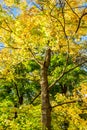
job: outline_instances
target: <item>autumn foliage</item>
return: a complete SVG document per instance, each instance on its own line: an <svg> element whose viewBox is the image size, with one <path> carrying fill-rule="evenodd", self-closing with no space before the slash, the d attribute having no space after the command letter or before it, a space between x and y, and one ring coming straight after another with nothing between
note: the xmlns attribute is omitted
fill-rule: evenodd
<svg viewBox="0 0 87 130"><path fill-rule="evenodd" d="M0 129L3 130L26 130L77 130L87 130L87 42L87 1L85 0L29 0L3 0L0 4Z"/></svg>

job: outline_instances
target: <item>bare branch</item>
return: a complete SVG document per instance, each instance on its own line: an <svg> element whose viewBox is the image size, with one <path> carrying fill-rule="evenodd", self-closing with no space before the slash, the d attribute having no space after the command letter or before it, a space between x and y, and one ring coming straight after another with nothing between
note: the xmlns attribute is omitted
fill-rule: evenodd
<svg viewBox="0 0 87 130"><path fill-rule="evenodd" d="M81 21L83 17L87 15L87 11L86 13L83 13L81 17L79 19L78 25L76 30L75 33L77 33L80 27Z"/></svg>
<svg viewBox="0 0 87 130"><path fill-rule="evenodd" d="M10 31L11 32L13 32L6 20L4 20L5 24L6 24Z"/></svg>
<svg viewBox="0 0 87 130"><path fill-rule="evenodd" d="M64 70L60 76L50 85L48 89L50 90L62 77L66 74L72 71L83 64L87 62L87 59L86 61L82 61L84 62L78 64L72 68L66 71Z"/></svg>
<svg viewBox="0 0 87 130"><path fill-rule="evenodd" d="M38 60L35 56L31 49L29 47L28 49L33 57L36 63L40 66L42 66L41 62L39 61Z"/></svg>
<svg viewBox="0 0 87 130"><path fill-rule="evenodd" d="M67 4L70 8L73 13L79 18L79 16L74 10L68 2L69 1L65 0Z"/></svg>
<svg viewBox="0 0 87 130"><path fill-rule="evenodd" d="M61 75L50 85L48 89L50 90L60 79L64 76L64 70Z"/></svg>
<svg viewBox="0 0 87 130"><path fill-rule="evenodd" d="M61 21L57 18L51 14L49 15L58 21L56 22L59 22L63 30L65 36L67 39L67 37L64 26L63 25Z"/></svg>
<svg viewBox="0 0 87 130"><path fill-rule="evenodd" d="M30 103L31 104L40 96L41 92L40 90L37 95L34 97Z"/></svg>
<svg viewBox="0 0 87 130"><path fill-rule="evenodd" d="M67 104L74 103L78 102L78 100L74 100L72 101L65 102L61 103L58 103L58 104L51 107L52 108L54 108L60 106Z"/></svg>
<svg viewBox="0 0 87 130"><path fill-rule="evenodd" d="M0 26L0 28L1 28L9 32L11 31L2 26Z"/></svg>
<svg viewBox="0 0 87 130"><path fill-rule="evenodd" d="M64 33L66 38L67 38L66 30L65 29L65 24L66 26L65 21L65 17L64 13L65 1L63 4L61 0L59 0L60 6L61 4L62 14L64 24L63 22L64 25L63 26Z"/></svg>

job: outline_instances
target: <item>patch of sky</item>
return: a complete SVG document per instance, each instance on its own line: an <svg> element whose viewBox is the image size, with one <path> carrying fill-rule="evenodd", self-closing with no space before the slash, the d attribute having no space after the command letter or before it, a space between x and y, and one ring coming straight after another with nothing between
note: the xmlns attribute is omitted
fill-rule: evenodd
<svg viewBox="0 0 87 130"><path fill-rule="evenodd" d="M34 1L28 0L26 0L27 3L29 8L33 6L35 6L39 9L41 10L43 8L33 0Z"/></svg>
<svg viewBox="0 0 87 130"><path fill-rule="evenodd" d="M3 43L0 42L0 50L4 48L5 47Z"/></svg>
<svg viewBox="0 0 87 130"><path fill-rule="evenodd" d="M85 36L81 36L80 38L72 38L73 42L76 42L74 43L79 44L85 41L87 41L87 35L83 35Z"/></svg>
<svg viewBox="0 0 87 130"><path fill-rule="evenodd" d="M80 10L86 8L87 6L87 2L86 2L81 5L75 8L79 8ZM75 9L74 7L73 9Z"/></svg>
<svg viewBox="0 0 87 130"><path fill-rule="evenodd" d="M87 72L87 65L83 65L81 68L83 69L81 70L85 70L83 71Z"/></svg>
<svg viewBox="0 0 87 130"><path fill-rule="evenodd" d="M4 3L3 2L2 7L5 11L6 10L9 15L13 15L13 17L16 17L20 15L21 11L19 8L14 6L14 5L10 7L8 6ZM4 0L2 0L2 1L3 1Z"/></svg>
<svg viewBox="0 0 87 130"><path fill-rule="evenodd" d="M56 3L56 7L61 8L63 8L65 6L65 2L62 0L61 1L60 3L60 0L57 0Z"/></svg>
<svg viewBox="0 0 87 130"><path fill-rule="evenodd" d="M14 6L12 6L9 11L9 13L14 15L16 17L20 15L21 14L21 10L18 8Z"/></svg>
<svg viewBox="0 0 87 130"><path fill-rule="evenodd" d="M29 7L32 7L34 5L33 1L29 0L26 0L27 3Z"/></svg>
<svg viewBox="0 0 87 130"><path fill-rule="evenodd" d="M84 4L81 6L86 7L87 7L87 2L84 2L86 3L82 3Z"/></svg>
<svg viewBox="0 0 87 130"><path fill-rule="evenodd" d="M85 9L86 7L87 9L87 2L84 2L82 5L78 6L78 9L81 11ZM76 6L76 8L77 8L77 7Z"/></svg>
<svg viewBox="0 0 87 130"><path fill-rule="evenodd" d="M87 41L87 35L83 36L81 38L82 41Z"/></svg>
<svg viewBox="0 0 87 130"><path fill-rule="evenodd" d="M3 4L3 0L0 0L0 4L2 5Z"/></svg>

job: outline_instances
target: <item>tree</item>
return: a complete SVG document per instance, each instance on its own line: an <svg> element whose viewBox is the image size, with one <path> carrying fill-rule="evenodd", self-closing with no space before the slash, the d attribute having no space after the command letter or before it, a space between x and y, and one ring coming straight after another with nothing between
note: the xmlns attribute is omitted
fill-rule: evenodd
<svg viewBox="0 0 87 130"><path fill-rule="evenodd" d="M79 58L80 54L80 53L83 48L81 45L76 43L75 41L79 39L82 35L86 35L86 16L87 14L85 4L83 7L83 5L87 1L83 2L83 1L80 2L73 0L73 2L69 0L62 1L58 0L59 1L53 0L49 1L41 0L35 0L37 1L33 1L33 6L28 8L28 4L25 0L23 4L21 1L16 1L15 4L12 0L11 2L5 1L6 6L8 10L4 9L1 5L0 29L1 28L0 34L1 36L1 41L4 45L5 46L1 51L0 59L1 69L1 74L0 78L6 77L7 80L12 79L17 81L17 77L16 80L13 75L14 75L14 67L22 62L27 62L27 61L31 62L33 60L36 62L39 67L39 68L35 73L34 71L34 75L38 75L39 82L41 89L38 94L39 96L41 92L41 101L42 107L41 105L42 115L42 129L44 130L46 129L51 130L51 112L52 108L49 96L50 90L51 88L55 87L56 83L61 81L61 80L64 76L77 68L87 62L86 58L80 62L78 64L76 61L78 56ZM63 53L64 51L65 56L65 60L63 66L59 71L57 76L49 75L49 70L51 65L51 61L52 55L56 55L57 56ZM16 16L8 9L17 7L20 11L20 15ZM57 70L58 70L60 65L62 64L58 64L51 72L52 74ZM69 66L69 59L72 58L73 65ZM9 74L9 77L5 75ZM23 100L23 95L22 98Z"/></svg>

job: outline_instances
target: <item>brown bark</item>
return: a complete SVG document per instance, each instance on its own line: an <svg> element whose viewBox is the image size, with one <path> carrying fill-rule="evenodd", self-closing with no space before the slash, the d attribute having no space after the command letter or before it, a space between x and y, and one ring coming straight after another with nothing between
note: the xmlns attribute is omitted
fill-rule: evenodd
<svg viewBox="0 0 87 130"><path fill-rule="evenodd" d="M41 108L42 112L42 130L51 130L51 107L49 99L49 93L48 89L49 85L48 87L48 82L47 73L50 62L50 56L51 52L49 48L47 51L46 49L46 53L44 62L41 68L41 100L42 104Z"/></svg>

